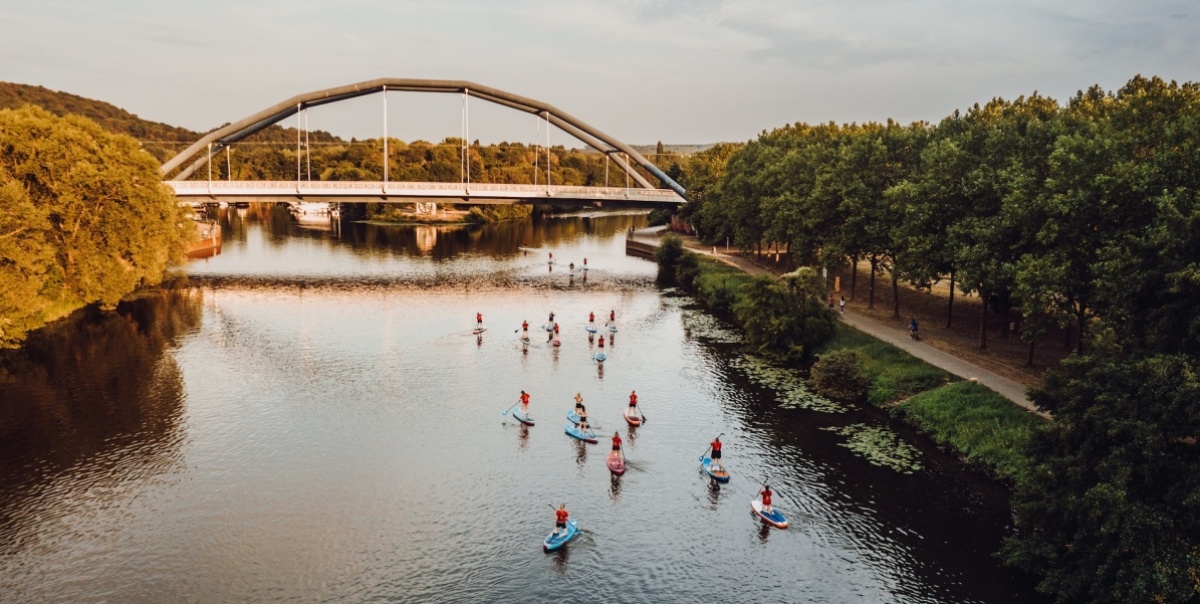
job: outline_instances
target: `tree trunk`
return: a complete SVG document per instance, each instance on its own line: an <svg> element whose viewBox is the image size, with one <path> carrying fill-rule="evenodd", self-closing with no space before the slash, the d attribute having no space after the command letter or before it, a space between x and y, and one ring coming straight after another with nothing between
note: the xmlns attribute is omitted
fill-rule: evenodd
<svg viewBox="0 0 1200 604"><path fill-rule="evenodd" d="M1036 339L1031 339L1029 343L1028 349L1027 353L1026 366L1034 366L1034 354Z"/></svg>
<svg viewBox="0 0 1200 604"><path fill-rule="evenodd" d="M857 277L857 257L853 255L850 259L851 263L851 279L850 296L851 300L855 300L855 293Z"/></svg>
<svg viewBox="0 0 1200 604"><path fill-rule="evenodd" d="M875 283L877 260L873 254L869 259L870 268L869 297L868 308L873 310L874 294L874 287Z"/></svg>
<svg viewBox="0 0 1200 604"><path fill-rule="evenodd" d="M1064 329L1064 335L1063 348L1066 350L1070 350L1072 346L1072 342L1071 338L1072 328L1071 324L1068 322Z"/></svg>
<svg viewBox="0 0 1200 604"><path fill-rule="evenodd" d="M900 306L898 286L898 281L894 267L891 274L893 299L893 318L900 319Z"/></svg>
<svg viewBox="0 0 1200 604"><path fill-rule="evenodd" d="M1078 334L1078 338L1076 350L1077 354L1082 355L1084 352L1085 332L1086 324L1086 307L1081 304L1077 312Z"/></svg>
<svg viewBox="0 0 1200 604"><path fill-rule="evenodd" d="M949 328L952 326L953 311L954 295L955 275L953 271L950 272L950 282L949 301L947 311L947 316L946 327Z"/></svg>
<svg viewBox="0 0 1200 604"><path fill-rule="evenodd" d="M987 312L987 298L982 289L980 290L981 310L979 321L979 332L980 342L979 346L982 350L987 348L987 330L986 326Z"/></svg>
<svg viewBox="0 0 1200 604"><path fill-rule="evenodd" d="M1002 314L1003 323L1002 326L1002 337L1008 340L1011 334L1009 326L1011 321L1011 305L1006 305Z"/></svg>

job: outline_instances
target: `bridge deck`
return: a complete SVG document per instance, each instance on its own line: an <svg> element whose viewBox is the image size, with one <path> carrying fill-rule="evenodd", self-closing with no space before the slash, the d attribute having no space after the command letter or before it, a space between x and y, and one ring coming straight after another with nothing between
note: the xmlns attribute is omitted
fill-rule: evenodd
<svg viewBox="0 0 1200 604"><path fill-rule="evenodd" d="M215 181L165 181L181 199L197 201L208 199L222 201L304 200L311 201L360 201L402 203L417 200L441 199L451 203L458 200L476 204L503 204L519 202L590 202L650 206L686 203L685 199L673 190L636 188L479 183L408 182L286 181Z"/></svg>

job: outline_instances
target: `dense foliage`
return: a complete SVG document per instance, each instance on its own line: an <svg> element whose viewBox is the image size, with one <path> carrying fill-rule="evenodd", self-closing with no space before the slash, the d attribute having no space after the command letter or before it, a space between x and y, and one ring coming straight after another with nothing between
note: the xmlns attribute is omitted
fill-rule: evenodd
<svg viewBox="0 0 1200 604"><path fill-rule="evenodd" d="M848 349L839 349L819 356L811 368L810 381L815 391L832 398L850 401L858 401L864 399L871 386L871 380L863 370L859 352Z"/></svg>
<svg viewBox="0 0 1200 604"><path fill-rule="evenodd" d="M1194 601L1200 569L1200 484L1197 443L1200 426L1200 369L1194 357L1179 355L1156 355L1132 362L1088 356L1070 359L1033 394L1034 401L1053 412L1055 420L1034 435L1032 445L1038 459L1029 479L1020 482L1013 502L1021 533L1007 542L1004 553L1008 561L1042 575L1041 588L1064 602L1080 601L1105 603Z"/></svg>
<svg viewBox="0 0 1200 604"><path fill-rule="evenodd" d="M978 345L987 347L986 313L999 313L1031 347L1053 327L1067 327L1081 356L1050 377L1034 400L1055 418L1032 438L1019 423L997 413L993 400L958 385L920 398L902 412L968 454L1003 459L995 444L1008 442L1010 461L996 465L1016 482L1016 532L1005 546L1006 560L1042 576L1041 588L1065 602L1194 602L1200 593L1200 533L1196 531L1197 387L1195 360L1200 352L1200 85L1136 77L1114 93L1091 87L1062 104L1036 94L1014 100L995 99L931 124L793 124L766 133L742 146L707 150L705 160L684 166L681 180L704 194L684 211L706 244L731 242L746 252L780 251L795 264L842 269L848 260L869 262L873 294L875 274L890 274L894 293L900 279L922 288L940 280L983 299ZM869 400L891 400L899 393L876 376ZM946 321L954 317L951 295ZM986 431L989 422L1005 432Z"/></svg>
<svg viewBox="0 0 1200 604"><path fill-rule="evenodd" d="M137 287L160 282L169 265L182 258L185 242L196 233L185 209L179 207L172 193L161 183L157 161L129 137L110 133L91 120L76 116L61 118L39 108L29 107L15 110L0 110L0 335L0 346L18 343L28 331L81 306L96 303L109 308Z"/></svg>

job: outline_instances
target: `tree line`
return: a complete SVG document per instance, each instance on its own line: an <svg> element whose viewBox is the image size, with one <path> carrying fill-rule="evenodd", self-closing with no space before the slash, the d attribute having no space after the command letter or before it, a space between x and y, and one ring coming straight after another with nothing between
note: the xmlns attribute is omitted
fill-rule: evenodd
<svg viewBox="0 0 1200 604"><path fill-rule="evenodd" d="M776 250L796 263L838 270L861 261L877 274L925 288L942 280L951 283L946 322L952 320L953 291L980 296L983 310L1020 320L1017 335L1032 345L1053 326L1073 329L1076 352L1030 393L1033 401L1053 416L1022 451L1029 467L1013 490L1015 529L1000 553L1005 561L1040 577L1039 589L1061 602L1195 602L1200 595L1200 362L1200 86L1138 76L1114 92L1092 86L1062 103L1035 93L1012 100L997 98L932 123L792 124L769 131L744 144L721 145L695 155L678 167L691 201L681 212L708 245L730 241L746 252ZM979 344L987 345L985 316L980 316Z"/></svg>

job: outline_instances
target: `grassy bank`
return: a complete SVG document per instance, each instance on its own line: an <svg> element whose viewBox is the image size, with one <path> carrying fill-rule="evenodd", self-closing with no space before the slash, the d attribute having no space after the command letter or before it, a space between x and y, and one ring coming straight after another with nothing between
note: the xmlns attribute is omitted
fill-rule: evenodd
<svg viewBox="0 0 1200 604"><path fill-rule="evenodd" d="M867 399L872 405L889 408L894 416L919 429L936 441L953 449L969 464L1011 484L1024 479L1027 463L1022 451L1034 428L1045 420L1018 407L997 393L977 383L964 381L897 348L840 322L835 337L815 351L818 355L838 350L853 350L859 354L862 372L870 381ZM697 272L689 289L694 297L713 313L737 322L732 309L753 278L739 269L709 257L696 257Z"/></svg>
<svg viewBox="0 0 1200 604"><path fill-rule="evenodd" d="M863 364L862 370L870 379L872 384L867 396L870 403L876 406L885 406L924 391L939 387L957 379L946 371L928 364L893 346L861 332L843 323L839 323L836 337L817 351L818 355L836 350L853 350L858 352Z"/></svg>
<svg viewBox="0 0 1200 604"><path fill-rule="evenodd" d="M893 414L927 433L936 441L958 451L966 462L1010 483L1016 483L1026 478L1027 459L1022 452L1034 429L1046 420L1015 406L1011 402L988 388L973 382L957 382L918 394L905 400L894 408Z"/></svg>

